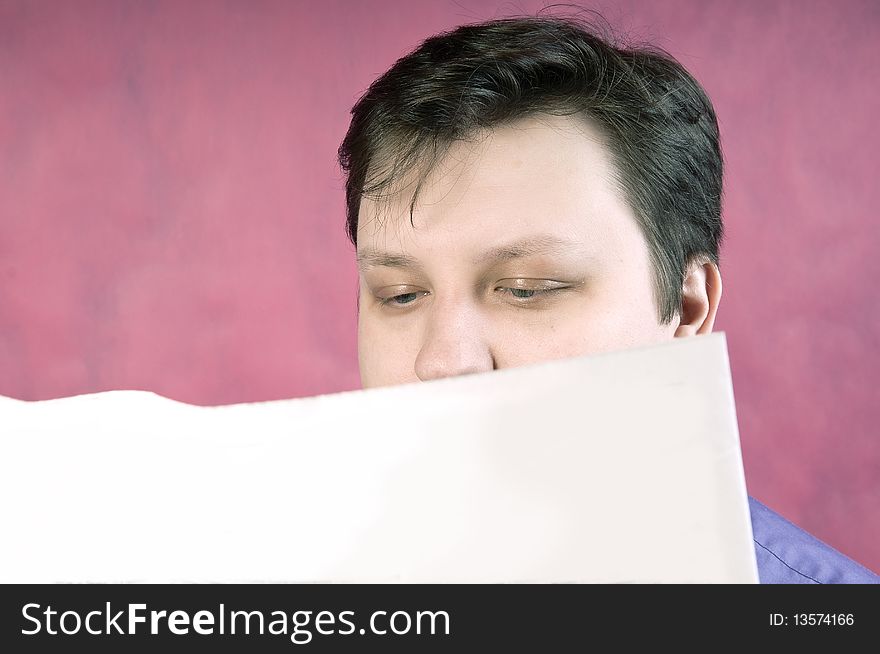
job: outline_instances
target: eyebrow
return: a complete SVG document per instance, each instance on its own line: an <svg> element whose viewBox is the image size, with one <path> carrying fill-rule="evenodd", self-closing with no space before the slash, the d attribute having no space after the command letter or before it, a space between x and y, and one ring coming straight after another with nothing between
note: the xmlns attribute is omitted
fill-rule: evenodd
<svg viewBox="0 0 880 654"><path fill-rule="evenodd" d="M357 262L359 267L368 268L378 267L382 266L396 268L411 268L420 269L421 266L417 259L411 256L367 249L357 252Z"/></svg>
<svg viewBox="0 0 880 654"><path fill-rule="evenodd" d="M557 254L571 250L577 247L577 243L553 235L545 234L539 234L484 251L473 260L474 265L496 264L536 255ZM421 269L421 263L415 258L407 255L374 250L366 248L356 254L359 267L368 268L383 266L395 268L404 268Z"/></svg>

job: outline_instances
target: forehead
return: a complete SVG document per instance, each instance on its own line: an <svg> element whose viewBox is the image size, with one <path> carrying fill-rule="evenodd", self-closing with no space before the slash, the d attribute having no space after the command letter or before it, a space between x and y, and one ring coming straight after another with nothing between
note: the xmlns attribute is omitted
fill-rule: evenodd
<svg viewBox="0 0 880 654"><path fill-rule="evenodd" d="M423 179L410 217L410 207L419 174L413 171L380 200L365 198L360 207L358 229L358 256L362 260L377 252L419 256L454 256L478 261L481 250L537 234L544 238L589 242L598 247L623 226L619 222L633 222L631 211L619 192L610 155L599 134L585 121L576 117L537 116L504 125L479 133L472 139L454 143Z"/></svg>

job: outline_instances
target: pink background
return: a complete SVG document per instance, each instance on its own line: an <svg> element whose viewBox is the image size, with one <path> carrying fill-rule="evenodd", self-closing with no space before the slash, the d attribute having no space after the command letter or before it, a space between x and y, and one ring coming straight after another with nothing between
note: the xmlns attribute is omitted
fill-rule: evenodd
<svg viewBox="0 0 880 654"><path fill-rule="evenodd" d="M426 36L458 24L540 9L541 3L463 0L422 3L400 0L380 2L41 2L0 0L0 394L32 400L121 388L149 389L182 401L209 404L286 398L358 388L353 247L344 238L343 182L334 155L348 124L348 109L376 76ZM880 570L880 383L880 304L875 286L880 277L880 232L877 221L877 81L880 77L880 6L875 2L658 1L590 3L631 36L663 45L697 75L717 105L728 166L725 209L728 237L721 264L725 285L718 326L728 334L750 494L874 570Z"/></svg>

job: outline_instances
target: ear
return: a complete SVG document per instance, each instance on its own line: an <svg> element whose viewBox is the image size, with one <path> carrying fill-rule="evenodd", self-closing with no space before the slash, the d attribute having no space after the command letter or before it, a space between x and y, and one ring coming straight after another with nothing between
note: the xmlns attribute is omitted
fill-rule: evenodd
<svg viewBox="0 0 880 654"><path fill-rule="evenodd" d="M687 268L682 289L682 299L679 315L680 322L674 334L675 337L683 337L701 334L707 334L712 331L718 307L722 293L722 285L720 271L714 263L700 259L691 261Z"/></svg>

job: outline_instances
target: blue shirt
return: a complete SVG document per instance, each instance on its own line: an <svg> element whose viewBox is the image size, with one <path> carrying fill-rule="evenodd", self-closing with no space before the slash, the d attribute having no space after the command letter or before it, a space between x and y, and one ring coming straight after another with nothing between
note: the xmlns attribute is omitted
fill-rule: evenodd
<svg viewBox="0 0 880 654"><path fill-rule="evenodd" d="M880 577L786 520L753 498L749 497L749 504L760 582L793 584L808 583L830 584L853 583L880 583Z"/></svg>

